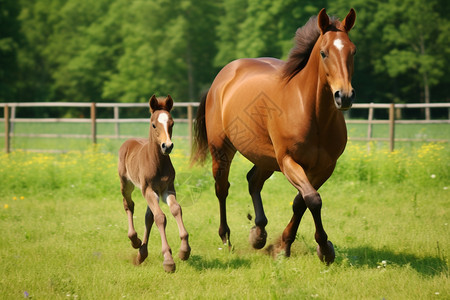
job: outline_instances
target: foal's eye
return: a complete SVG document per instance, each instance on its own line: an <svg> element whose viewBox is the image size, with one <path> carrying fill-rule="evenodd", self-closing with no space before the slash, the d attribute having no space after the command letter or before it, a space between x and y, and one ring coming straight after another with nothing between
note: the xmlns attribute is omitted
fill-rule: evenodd
<svg viewBox="0 0 450 300"><path fill-rule="evenodd" d="M152 127L155 128L156 128L156 125L152 123Z"/></svg>
<svg viewBox="0 0 450 300"><path fill-rule="evenodd" d="M326 58L326 56L327 56L325 52L321 50L320 53L320 54L322 58Z"/></svg>

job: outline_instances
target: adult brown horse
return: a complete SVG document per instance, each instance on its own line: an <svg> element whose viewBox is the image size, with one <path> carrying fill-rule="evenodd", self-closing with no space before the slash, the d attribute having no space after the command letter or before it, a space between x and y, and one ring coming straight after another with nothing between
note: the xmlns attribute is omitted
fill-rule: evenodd
<svg viewBox="0 0 450 300"><path fill-rule="evenodd" d="M267 219L264 212L260 193L266 180L276 171L281 171L298 192L293 202L293 216L283 233L276 253L283 251L288 256L303 214L308 207L311 212L315 223L315 239L318 244L317 252L320 259L331 264L335 257L334 249L323 227L321 217L322 200L317 190L332 174L338 158L344 150L347 140L347 133L342 110L350 109L355 96L351 83L355 47L347 35L356 20L355 10L351 10L342 22L328 16L323 8L317 17L313 17L302 27L297 30L295 38L296 43L286 62L273 58L239 59L225 66L216 77L206 96L202 101L197 114L193 156L193 162L204 162L209 148L212 158L212 167L216 192L220 205L220 221L219 234L223 242L230 246L230 230L227 223L226 202L229 186L228 177L231 162L237 150L254 164L247 177L255 212L255 224L250 233L250 241L254 248L261 249L265 244Z"/></svg>
<svg viewBox="0 0 450 300"><path fill-rule="evenodd" d="M166 218L159 205L159 196L168 205L177 222L181 241L179 256L182 260L188 259L191 251L188 241L188 234L183 224L181 206L177 203L174 186L175 172L169 156L173 146L171 139L172 134L173 120L170 114L173 105L173 101L170 95L163 100L159 100L153 95L149 102L151 113L149 139L131 139L124 142L119 151L119 164L118 168L123 198L123 204L128 217L128 236L133 247L139 250L137 263L142 263L148 255L147 245L151 228L154 222L159 230L162 243L162 253L164 257L163 267L168 272L175 271L175 265L170 247L167 241L165 230L166 224ZM133 224L134 205L131 196L135 186L139 187L148 204L145 219L146 228L143 242L139 239Z"/></svg>

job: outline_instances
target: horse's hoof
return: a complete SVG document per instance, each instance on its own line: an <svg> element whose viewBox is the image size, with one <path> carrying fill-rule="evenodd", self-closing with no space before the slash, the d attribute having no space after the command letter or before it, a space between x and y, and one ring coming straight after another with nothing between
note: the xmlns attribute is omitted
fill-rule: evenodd
<svg viewBox="0 0 450 300"><path fill-rule="evenodd" d="M163 265L165 272L171 273L175 272L176 267L174 262L173 261L169 261L169 262L164 261L163 264Z"/></svg>
<svg viewBox="0 0 450 300"><path fill-rule="evenodd" d="M187 260L190 256L191 249L189 248L186 250L181 250L180 248L179 254L179 258L184 261L185 260Z"/></svg>
<svg viewBox="0 0 450 300"><path fill-rule="evenodd" d="M137 237L137 233L136 235L129 237L131 241L131 244L134 249L139 249L141 247L142 243L142 241Z"/></svg>
<svg viewBox="0 0 450 300"><path fill-rule="evenodd" d="M265 246L267 237L267 232L259 227L254 226L254 227L251 228L249 236L249 241L251 245L252 245L254 249L261 249Z"/></svg>
<svg viewBox="0 0 450 300"><path fill-rule="evenodd" d="M148 251L146 245L140 246L138 254L136 258L136 264L139 265L143 263L148 256Z"/></svg>
<svg viewBox="0 0 450 300"><path fill-rule="evenodd" d="M334 262L335 258L335 253L333 243L332 245L331 241L327 241L327 248L325 249L321 249L321 248L318 244L317 249L317 254L320 260L328 265Z"/></svg>

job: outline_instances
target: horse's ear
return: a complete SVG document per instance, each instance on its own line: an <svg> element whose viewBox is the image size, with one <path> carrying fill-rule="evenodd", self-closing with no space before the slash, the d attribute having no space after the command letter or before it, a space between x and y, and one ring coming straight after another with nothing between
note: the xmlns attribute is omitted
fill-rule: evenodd
<svg viewBox="0 0 450 300"><path fill-rule="evenodd" d="M320 29L322 34L324 34L326 30L329 26L330 25L330 21L325 8L324 8L319 12L318 17L318 25Z"/></svg>
<svg viewBox="0 0 450 300"><path fill-rule="evenodd" d="M173 106L173 100L171 96L169 95L168 95L165 100L165 109L170 112Z"/></svg>
<svg viewBox="0 0 450 300"><path fill-rule="evenodd" d="M356 18L356 13L354 9L352 8L351 8L348 14L342 22L342 24L346 32L349 32L352 28L354 25Z"/></svg>
<svg viewBox="0 0 450 300"><path fill-rule="evenodd" d="M149 101L150 111L152 113L157 110L159 109L159 103L155 95L153 95L150 99Z"/></svg>

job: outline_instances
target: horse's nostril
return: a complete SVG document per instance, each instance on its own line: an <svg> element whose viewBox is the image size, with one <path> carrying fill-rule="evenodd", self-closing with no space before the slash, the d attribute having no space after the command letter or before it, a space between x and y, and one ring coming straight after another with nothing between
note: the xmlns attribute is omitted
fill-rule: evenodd
<svg viewBox="0 0 450 300"><path fill-rule="evenodd" d="M341 98L341 92L340 91L336 91L334 95L335 99L337 98Z"/></svg>
<svg viewBox="0 0 450 300"><path fill-rule="evenodd" d="M162 148L165 149L166 149L166 144L164 143L162 143Z"/></svg>
<svg viewBox="0 0 450 300"><path fill-rule="evenodd" d="M351 100L355 99L356 95L355 91L353 88L352 91L350 98L353 99Z"/></svg>

